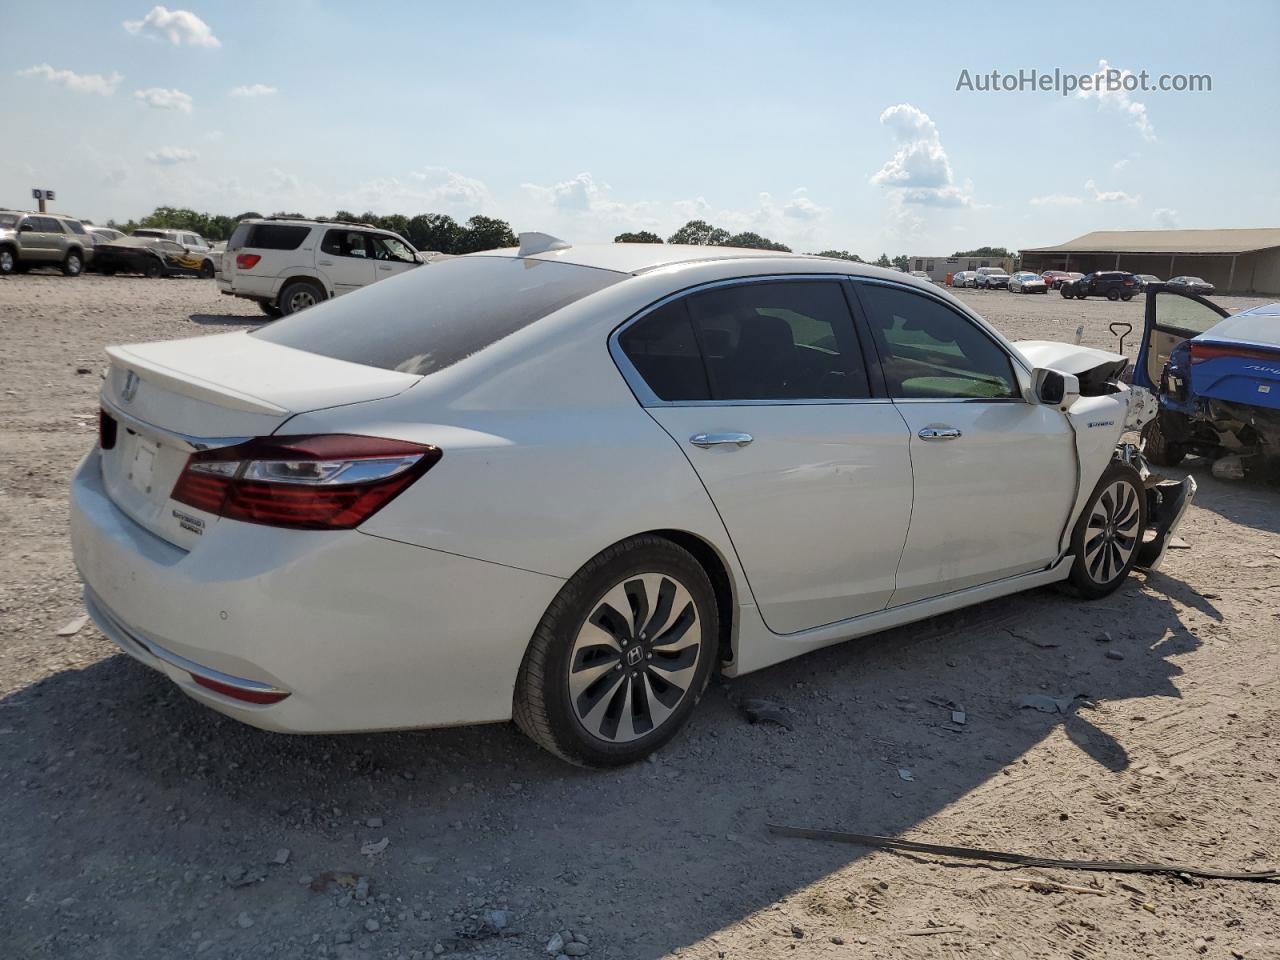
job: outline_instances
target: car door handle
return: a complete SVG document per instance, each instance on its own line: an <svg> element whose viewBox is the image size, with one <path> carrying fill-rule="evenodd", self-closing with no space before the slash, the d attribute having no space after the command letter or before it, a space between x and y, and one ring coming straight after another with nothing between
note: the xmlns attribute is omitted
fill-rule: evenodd
<svg viewBox="0 0 1280 960"><path fill-rule="evenodd" d="M690 442L694 445L704 449L716 446L732 445L740 448L745 446L753 441L753 437L745 433L728 432L730 433L699 433L690 437Z"/></svg>
<svg viewBox="0 0 1280 960"><path fill-rule="evenodd" d="M390 271L393 267L390 265L378 265L378 269L382 271Z"/></svg>
<svg viewBox="0 0 1280 960"><path fill-rule="evenodd" d="M316 265L327 266L332 266L334 262L327 260L318 260Z"/></svg>
<svg viewBox="0 0 1280 960"><path fill-rule="evenodd" d="M963 435L959 429L952 427L925 427L919 431L918 436L923 440L929 441L942 440L950 440L959 438Z"/></svg>

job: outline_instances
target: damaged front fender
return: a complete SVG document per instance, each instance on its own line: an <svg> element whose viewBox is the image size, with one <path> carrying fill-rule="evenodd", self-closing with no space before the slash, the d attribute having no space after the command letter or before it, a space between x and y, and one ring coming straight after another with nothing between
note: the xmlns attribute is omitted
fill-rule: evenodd
<svg viewBox="0 0 1280 960"><path fill-rule="evenodd" d="M1152 472L1149 464L1139 447L1131 443L1117 444L1115 459L1128 464L1138 471L1142 479L1147 499L1147 527L1137 552L1136 566L1149 570L1159 569L1169 545L1197 491L1195 479L1189 475L1181 480L1161 478Z"/></svg>

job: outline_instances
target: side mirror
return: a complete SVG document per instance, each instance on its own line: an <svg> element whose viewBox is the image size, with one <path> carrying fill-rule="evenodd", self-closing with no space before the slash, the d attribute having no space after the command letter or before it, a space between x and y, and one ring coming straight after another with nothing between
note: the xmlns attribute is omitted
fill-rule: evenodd
<svg viewBox="0 0 1280 960"><path fill-rule="evenodd" d="M1048 368L1035 368L1032 372L1032 391L1038 403L1045 405L1058 407L1062 411L1068 410L1080 396L1079 380L1076 376Z"/></svg>
<svg viewBox="0 0 1280 960"><path fill-rule="evenodd" d="M20 227L19 232L35 232L35 228L33 224L28 221L22 223Z"/></svg>

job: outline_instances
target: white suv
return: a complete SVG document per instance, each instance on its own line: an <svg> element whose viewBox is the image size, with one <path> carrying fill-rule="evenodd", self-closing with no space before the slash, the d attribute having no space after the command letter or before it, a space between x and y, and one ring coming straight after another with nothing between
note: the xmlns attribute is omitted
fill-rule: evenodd
<svg viewBox="0 0 1280 960"><path fill-rule="evenodd" d="M424 264L427 260L400 236L367 224L339 221L270 217L240 222L226 245L217 282L221 293L256 301L269 316L286 315Z"/></svg>

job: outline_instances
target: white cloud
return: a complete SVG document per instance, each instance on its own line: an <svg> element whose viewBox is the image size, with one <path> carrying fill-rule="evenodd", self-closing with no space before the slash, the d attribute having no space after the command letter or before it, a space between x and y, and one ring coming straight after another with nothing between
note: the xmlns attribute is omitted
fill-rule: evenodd
<svg viewBox="0 0 1280 960"><path fill-rule="evenodd" d="M870 182L892 192L903 203L942 207L967 207L975 205L969 184L957 184L945 150L942 146L936 124L926 113L909 104L899 104L887 108L880 116L880 123L889 129L899 144L897 152L871 177Z"/></svg>
<svg viewBox="0 0 1280 960"><path fill-rule="evenodd" d="M218 48L222 45L207 23L189 10L170 10L158 4L141 20L127 20L122 24L129 33L159 40L163 39L174 45L182 45Z"/></svg>
<svg viewBox="0 0 1280 960"><path fill-rule="evenodd" d="M1141 158L1141 153L1137 152L1131 152L1125 157L1115 162L1112 169L1116 171L1122 171L1131 161Z"/></svg>
<svg viewBox="0 0 1280 960"><path fill-rule="evenodd" d="M1177 223L1178 211L1170 208L1157 208L1153 214L1153 219L1156 224L1162 227L1171 229L1177 227Z"/></svg>
<svg viewBox="0 0 1280 960"><path fill-rule="evenodd" d="M589 172L583 172L566 181L549 186L541 186L530 183L522 183L522 188L526 190L533 196L559 209L583 211L590 209L609 188L607 184L597 184Z"/></svg>
<svg viewBox="0 0 1280 960"><path fill-rule="evenodd" d="M1112 67L1103 59L1099 61L1098 69L1094 74L1093 89L1076 91L1076 97L1085 100L1093 99L1097 101L1100 109L1111 109L1125 114L1144 140L1152 142L1158 139L1148 116L1145 104L1132 99L1127 91L1123 89L1124 78L1135 77L1133 73L1126 69ZM1118 77L1120 82L1115 85L1117 89L1101 89L1109 71L1114 72L1111 79Z"/></svg>
<svg viewBox="0 0 1280 960"><path fill-rule="evenodd" d="M325 193L315 202L322 208L334 207L362 212L368 210L378 213L400 213L439 212L466 217L482 212L491 202L490 192L483 182L441 167L426 167L399 177L380 177L336 195Z"/></svg>
<svg viewBox="0 0 1280 960"><path fill-rule="evenodd" d="M103 96L112 95L123 78L120 74L114 72L107 76L96 74L77 74L70 70L53 68L47 62L15 72L18 77L40 77L49 82L60 85L73 92L98 94Z"/></svg>
<svg viewBox="0 0 1280 960"><path fill-rule="evenodd" d="M176 89L154 88L135 91L134 96L156 109L174 109L191 114L193 107L193 100L189 95Z"/></svg>
<svg viewBox="0 0 1280 960"><path fill-rule="evenodd" d="M1077 196L1058 194L1053 194L1030 198L1029 203L1034 206L1080 206L1083 202L1082 198Z"/></svg>
<svg viewBox="0 0 1280 960"><path fill-rule="evenodd" d="M807 191L803 188L797 188L792 195L792 199L783 205L782 214L787 217L804 221L818 220L826 214L826 210L811 200L807 195Z"/></svg>
<svg viewBox="0 0 1280 960"><path fill-rule="evenodd" d="M256 82L255 84L235 87L230 90L230 95L235 97L252 98L274 95L278 92L277 88Z"/></svg>
<svg viewBox="0 0 1280 960"><path fill-rule="evenodd" d="M147 154L145 158L148 163L160 165L175 165L193 162L199 159L199 153L187 148L167 146Z"/></svg>
<svg viewBox="0 0 1280 960"><path fill-rule="evenodd" d="M1091 192L1095 201L1099 203L1117 203L1132 204L1137 203L1140 197L1121 191L1102 191L1098 189L1094 180L1090 179L1084 185L1085 190Z"/></svg>

